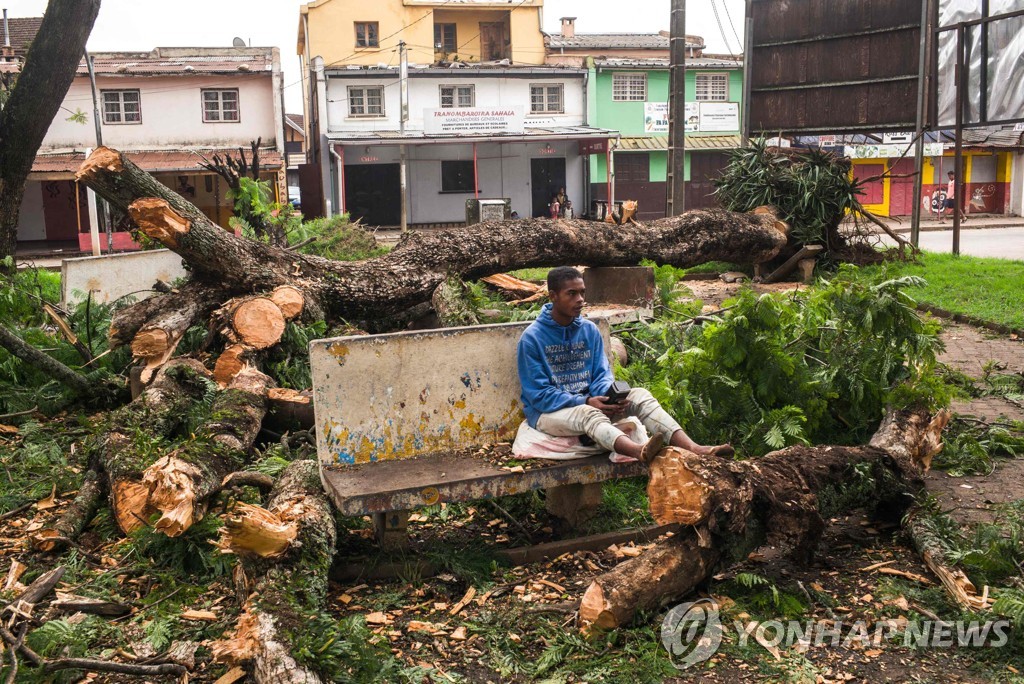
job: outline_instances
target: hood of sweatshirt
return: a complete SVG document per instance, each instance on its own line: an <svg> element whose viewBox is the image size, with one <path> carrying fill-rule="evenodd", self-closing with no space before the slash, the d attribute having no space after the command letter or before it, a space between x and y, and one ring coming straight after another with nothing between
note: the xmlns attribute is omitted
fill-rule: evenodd
<svg viewBox="0 0 1024 684"><path fill-rule="evenodd" d="M569 325L564 326L555 321L551 314L553 306L549 301L543 307L537 319L538 323L543 326L551 332L556 332L561 335L563 342L568 342L578 333L583 326L583 320L582 316L575 317Z"/></svg>

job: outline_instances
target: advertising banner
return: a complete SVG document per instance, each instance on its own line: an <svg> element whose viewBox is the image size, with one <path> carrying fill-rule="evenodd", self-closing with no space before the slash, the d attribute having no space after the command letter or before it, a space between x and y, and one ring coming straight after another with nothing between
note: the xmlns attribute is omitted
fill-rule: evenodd
<svg viewBox="0 0 1024 684"><path fill-rule="evenodd" d="M700 102L699 132L735 132L739 130L739 110L738 103L732 102Z"/></svg>

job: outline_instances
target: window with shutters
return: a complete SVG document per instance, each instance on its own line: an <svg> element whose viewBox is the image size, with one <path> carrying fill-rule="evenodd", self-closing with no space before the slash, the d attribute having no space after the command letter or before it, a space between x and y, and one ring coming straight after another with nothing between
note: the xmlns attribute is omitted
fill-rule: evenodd
<svg viewBox="0 0 1024 684"><path fill-rule="evenodd" d="M530 87L530 114L555 113L563 113L564 109L563 84L532 84Z"/></svg>
<svg viewBox="0 0 1024 684"><path fill-rule="evenodd" d="M467 108L475 106L475 85L466 85L450 86L442 85L440 88L440 104L441 108Z"/></svg>
<svg viewBox="0 0 1024 684"><path fill-rule="evenodd" d="M717 74L697 74L695 82L696 86L695 99L698 101L728 101L729 97L729 79L728 74L721 73Z"/></svg>
<svg viewBox="0 0 1024 684"><path fill-rule="evenodd" d="M648 153L616 153L614 161L615 166L614 171L616 182L648 182L650 177L649 174L649 159L650 157Z"/></svg>
<svg viewBox="0 0 1024 684"><path fill-rule="evenodd" d="M613 76L613 101L645 101L647 97L647 75L644 73L615 73Z"/></svg>
<svg viewBox="0 0 1024 684"><path fill-rule="evenodd" d="M435 52L442 52L448 54L458 52L456 25L455 23L434 23L434 44Z"/></svg>
<svg viewBox="0 0 1024 684"><path fill-rule="evenodd" d="M202 89L203 109L203 122L240 122L239 107L239 89Z"/></svg>
<svg viewBox="0 0 1024 684"><path fill-rule="evenodd" d="M355 22L355 46L358 48L379 47L379 22Z"/></svg>
<svg viewBox="0 0 1024 684"><path fill-rule="evenodd" d="M137 124L142 123L141 116L141 101L140 90L135 89L131 90L102 90L103 110L103 121L107 124Z"/></svg>
<svg viewBox="0 0 1024 684"><path fill-rule="evenodd" d="M349 117L381 118L385 116L383 86L374 86L358 87L350 86L348 89Z"/></svg>

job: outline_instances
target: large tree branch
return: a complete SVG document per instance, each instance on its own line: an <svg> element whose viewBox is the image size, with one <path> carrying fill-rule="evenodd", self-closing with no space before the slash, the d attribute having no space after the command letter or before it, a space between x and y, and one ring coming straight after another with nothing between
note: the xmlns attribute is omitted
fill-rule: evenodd
<svg viewBox="0 0 1024 684"><path fill-rule="evenodd" d="M114 149L98 148L83 165L77 177L120 210L128 211L143 232L181 255L200 279L216 280L237 294L266 291L285 284L294 286L331 316L353 320L375 319L400 312L429 299L435 290L451 273L466 278L476 278L517 268L571 263L594 266L631 266L644 257L682 268L716 260L763 262L773 258L787 242L787 236L775 228L772 217L717 211L697 211L644 224L620 226L575 220L525 220L487 223L428 235L410 234L388 255L360 262L339 262L293 252L235 236L208 220L198 209L162 185Z"/></svg>

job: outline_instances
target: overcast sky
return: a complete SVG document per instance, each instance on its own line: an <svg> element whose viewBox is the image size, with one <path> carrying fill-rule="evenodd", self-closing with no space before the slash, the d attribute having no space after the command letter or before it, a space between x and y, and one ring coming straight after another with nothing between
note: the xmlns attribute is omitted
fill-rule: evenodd
<svg viewBox="0 0 1024 684"><path fill-rule="evenodd" d="M275 46L280 48L285 76L286 109L291 112L302 112L298 60L295 51L300 0L102 0L100 13L87 46L93 51L148 50L158 46L230 46L234 37L239 36L257 46ZM669 29L669 0L546 0L544 8L544 29L552 34L558 32L561 16L577 16L577 32L653 32ZM708 52L738 52L743 32L744 0L689 0L687 7L687 32L705 37ZM0 0L0 5L8 7L10 16L42 16L47 0ZM340 2L365 2L374 0L334 0ZM713 8L717 8L721 24L720 30Z"/></svg>

